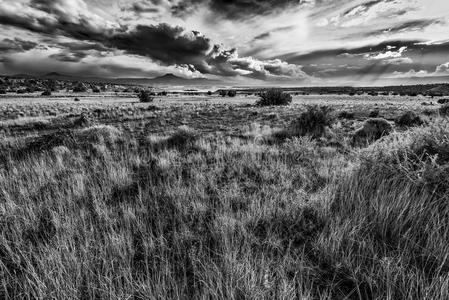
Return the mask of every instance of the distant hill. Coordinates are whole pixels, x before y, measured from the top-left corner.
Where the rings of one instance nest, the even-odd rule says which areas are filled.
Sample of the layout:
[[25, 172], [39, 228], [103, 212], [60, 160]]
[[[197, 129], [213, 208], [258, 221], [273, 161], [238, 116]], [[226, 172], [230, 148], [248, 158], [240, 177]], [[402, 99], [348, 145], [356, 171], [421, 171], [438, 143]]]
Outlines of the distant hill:
[[114, 82], [122, 84], [135, 84], [155, 86], [160, 86], [167, 85], [174, 86], [179, 85], [177, 86], [200, 85], [212, 85], [222, 83], [218, 80], [212, 80], [205, 78], [185, 78], [177, 76], [173, 74], [166, 74], [160, 77], [150, 78], [119, 78], [114, 80]]
[[36, 76], [25, 74], [17, 74], [9, 77], [15, 78], [30, 79], [32, 78], [37, 79], [48, 79], [68, 81], [75, 81], [97, 83], [123, 84], [126, 85], [137, 85], [160, 86], [191, 86], [212, 85], [216, 85], [222, 82], [218, 80], [212, 80], [205, 78], [183, 78], [170, 73], [165, 75], [153, 78], [113, 78], [91, 77], [85, 77], [63, 74], [56, 72], [50, 72], [40, 76]]

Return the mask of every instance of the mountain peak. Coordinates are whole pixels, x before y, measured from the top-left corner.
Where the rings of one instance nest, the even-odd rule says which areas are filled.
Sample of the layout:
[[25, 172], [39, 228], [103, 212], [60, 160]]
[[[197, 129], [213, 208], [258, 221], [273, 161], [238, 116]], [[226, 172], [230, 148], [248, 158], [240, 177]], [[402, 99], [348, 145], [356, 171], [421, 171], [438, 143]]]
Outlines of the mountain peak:
[[159, 77], [160, 78], [164, 78], [168, 79], [171, 78], [175, 78], [177, 79], [182, 77], [177, 76], [172, 73], [168, 73], [164, 75]]

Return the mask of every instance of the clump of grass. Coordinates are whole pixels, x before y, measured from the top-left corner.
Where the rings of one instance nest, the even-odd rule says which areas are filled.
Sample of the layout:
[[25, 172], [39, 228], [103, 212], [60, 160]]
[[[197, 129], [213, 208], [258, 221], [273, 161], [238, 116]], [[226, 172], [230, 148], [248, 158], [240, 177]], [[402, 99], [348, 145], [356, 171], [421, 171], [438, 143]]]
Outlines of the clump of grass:
[[368, 117], [371, 118], [378, 118], [380, 116], [380, 112], [377, 108], [376, 110], [372, 110], [369, 114]]
[[393, 130], [392, 126], [387, 120], [380, 118], [374, 118], [366, 120], [362, 128], [358, 129], [353, 135], [352, 141], [353, 145], [361, 146], [365, 145], [365, 146], [372, 142], [377, 140], [384, 136], [390, 134]]
[[156, 152], [162, 149], [173, 149], [184, 150], [191, 149], [195, 148], [195, 144], [198, 140], [200, 136], [198, 132], [191, 128], [187, 126], [181, 126], [171, 135], [167, 137], [154, 138], [150, 138], [150, 143], [152, 147]]
[[439, 112], [441, 116], [445, 117], [449, 116], [449, 103], [446, 103], [448, 104], [444, 104], [441, 108], [440, 106]]
[[284, 92], [280, 89], [269, 89], [269, 90], [261, 92], [259, 94], [260, 99], [257, 101], [256, 105], [261, 106], [276, 106], [289, 105], [292, 101], [292, 96], [289, 94]]
[[420, 126], [424, 123], [420, 116], [414, 112], [412, 111], [408, 111], [396, 118], [395, 123], [397, 126], [406, 127]]
[[342, 111], [338, 114], [338, 118], [343, 119], [354, 119], [355, 115], [355, 113], [346, 111]]
[[86, 143], [101, 144], [105, 143], [111, 145], [115, 144], [123, 135], [121, 131], [116, 128], [112, 126], [104, 125], [96, 125], [80, 130], [77, 134], [77, 138], [82, 142]]
[[302, 136], [309, 135], [314, 138], [318, 138], [324, 135], [327, 128], [331, 126], [335, 120], [331, 113], [332, 109], [326, 106], [306, 106], [306, 111], [302, 112], [298, 118], [292, 122], [288, 130], [288, 134], [291, 136]]
[[[352, 270], [357, 265], [361, 266], [359, 274], [371, 282], [372, 292], [377, 295], [387, 294], [394, 295], [411, 295], [415, 298], [426, 298], [429, 294], [433, 298], [443, 299], [449, 295], [444, 291], [444, 296], [439, 293], [439, 284], [433, 283], [436, 278], [446, 278], [449, 273], [449, 261], [447, 255], [448, 247], [446, 242], [449, 236], [449, 223], [447, 218], [449, 211], [447, 196], [449, 185], [449, 152], [448, 125], [439, 123], [427, 128], [416, 128], [411, 131], [392, 135], [361, 152], [362, 163], [337, 185], [330, 214], [336, 216], [329, 226], [329, 240], [322, 244], [323, 249], [328, 249], [336, 255], [340, 253], [352, 253], [346, 262]], [[391, 274], [396, 274], [386, 282], [382, 283], [374, 278], [385, 278]]]

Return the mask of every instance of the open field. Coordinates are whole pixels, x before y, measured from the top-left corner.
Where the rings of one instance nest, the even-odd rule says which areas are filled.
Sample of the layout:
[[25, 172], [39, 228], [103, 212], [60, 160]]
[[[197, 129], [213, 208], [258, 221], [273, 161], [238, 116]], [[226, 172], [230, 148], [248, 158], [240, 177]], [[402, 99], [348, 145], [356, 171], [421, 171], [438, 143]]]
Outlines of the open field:
[[[137, 98], [111, 94], [107, 96], [87, 94], [75, 103], [74, 96], [56, 95], [49, 97], [0, 97], [0, 294], [0, 298], [29, 299], [449, 299], [449, 123], [436, 101], [427, 97], [319, 95], [294, 96], [291, 106], [256, 107], [257, 96], [222, 97], [175, 95], [157, 98], [151, 103], [139, 103]], [[387, 128], [371, 139], [359, 132], [369, 119], [376, 120]], [[414, 111], [421, 119], [419, 123], [402, 124], [396, 119], [408, 111]], [[328, 106], [314, 115], [313, 105]], [[311, 116], [310, 122], [299, 122]]]

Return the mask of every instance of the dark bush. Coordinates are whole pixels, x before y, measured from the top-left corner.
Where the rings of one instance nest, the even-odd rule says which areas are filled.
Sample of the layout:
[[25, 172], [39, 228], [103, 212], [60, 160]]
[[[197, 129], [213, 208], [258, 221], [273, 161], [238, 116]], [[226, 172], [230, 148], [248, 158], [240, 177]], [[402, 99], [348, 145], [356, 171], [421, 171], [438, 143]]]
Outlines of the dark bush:
[[93, 93], [100, 93], [101, 92], [99, 88], [97, 87], [93, 87], [92, 90]]
[[424, 109], [422, 113], [427, 116], [431, 116], [436, 114], [437, 112], [436, 110], [428, 109]]
[[338, 118], [343, 119], [352, 119], [356, 116], [355, 115], [353, 112], [343, 111], [338, 114]]
[[44, 96], [51, 96], [51, 91], [49, 90], [45, 90], [44, 93], [43, 91], [41, 95]]
[[227, 93], [228, 96], [231, 97], [235, 97], [237, 94], [238, 93], [234, 90], [229, 90]]
[[438, 104], [442, 104], [443, 105], [449, 103], [449, 99], [445, 98], [447, 99], [440, 99], [436, 102], [438, 102]]
[[369, 113], [369, 118], [375, 118], [379, 117], [380, 113], [380, 111], [378, 110], [374, 110]]
[[78, 93], [82, 93], [87, 92], [87, 90], [86, 86], [82, 83], [78, 83], [73, 89], [73, 92]]
[[0, 88], [0, 94], [6, 94], [7, 93], [5, 89]]
[[154, 99], [154, 98], [151, 92], [146, 90], [141, 90], [138, 95], [139, 101], [143, 103], [148, 103], [153, 101]]
[[256, 104], [260, 106], [267, 106], [284, 105], [288, 105], [290, 104], [292, 100], [292, 96], [288, 93], [284, 93], [281, 89], [272, 89], [259, 93], [260, 98]]
[[207, 93], [208, 96], [211, 96], [212, 94], [211, 90], [210, 92], [209, 90]]
[[439, 109], [439, 112], [441, 116], [445, 116], [445, 117], [449, 116], [449, 103], [445, 104]]
[[317, 138], [323, 136], [327, 127], [329, 127], [333, 124], [334, 120], [333, 116], [331, 114], [331, 109], [326, 106], [306, 106], [306, 111], [302, 113], [298, 118], [292, 122], [290, 129], [290, 136], [301, 136], [310, 135], [314, 138]]
[[363, 127], [356, 131], [353, 136], [353, 145], [357, 145], [360, 146], [368, 144], [379, 139], [383, 136], [390, 134], [393, 130], [392, 126], [387, 120], [380, 118], [372, 118], [374, 119], [369, 119], [364, 123]]
[[424, 123], [420, 117], [420, 116], [415, 113], [411, 111], [407, 111], [401, 115], [395, 120], [395, 124], [398, 126], [405, 127], [419, 126], [423, 124]]
[[74, 100], [75, 102], [79, 102], [81, 100], [79, 98], [75, 98]]
[[220, 96], [225, 97], [226, 97], [227, 93], [227, 91], [225, 90], [220, 90], [219, 93]]

